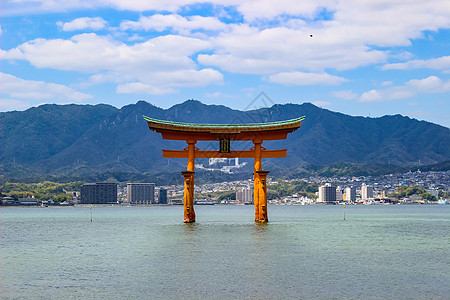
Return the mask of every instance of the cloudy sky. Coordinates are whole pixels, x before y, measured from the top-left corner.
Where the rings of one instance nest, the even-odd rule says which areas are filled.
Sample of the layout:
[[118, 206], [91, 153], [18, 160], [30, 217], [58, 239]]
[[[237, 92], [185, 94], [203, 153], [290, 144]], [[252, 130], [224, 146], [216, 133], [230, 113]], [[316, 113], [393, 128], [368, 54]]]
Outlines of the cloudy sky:
[[1, 0], [0, 55], [0, 111], [21, 110], [44, 103], [72, 103], [89, 104], [106, 103], [119, 107], [142, 100], [166, 108], [189, 99], [196, 99], [208, 104], [220, 104], [243, 110], [263, 91], [274, 103], [296, 103], [311, 102], [321, 107], [347, 114], [373, 117], [398, 113], [450, 127], [450, 2], [446, 0], [324, 0], [309, 1], [289, 0], [214, 0], [208, 1], [174, 0]]

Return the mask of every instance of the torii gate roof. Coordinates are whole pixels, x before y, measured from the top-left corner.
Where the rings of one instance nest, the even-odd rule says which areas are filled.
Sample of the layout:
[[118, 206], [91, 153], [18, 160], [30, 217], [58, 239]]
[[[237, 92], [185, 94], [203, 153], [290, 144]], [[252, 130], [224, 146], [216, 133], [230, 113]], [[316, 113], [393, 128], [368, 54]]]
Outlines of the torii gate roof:
[[221, 139], [240, 140], [253, 140], [257, 139], [264, 140], [274, 140], [285, 139], [288, 133], [293, 132], [301, 126], [301, 122], [305, 119], [305, 116], [289, 120], [275, 122], [261, 123], [235, 124], [206, 124], [188, 123], [160, 120], [144, 116], [144, 118], [147, 122], [150, 129], [154, 131], [162, 134], [163, 139], [178, 140], [186, 140], [190, 139], [197, 140], [217, 140]]

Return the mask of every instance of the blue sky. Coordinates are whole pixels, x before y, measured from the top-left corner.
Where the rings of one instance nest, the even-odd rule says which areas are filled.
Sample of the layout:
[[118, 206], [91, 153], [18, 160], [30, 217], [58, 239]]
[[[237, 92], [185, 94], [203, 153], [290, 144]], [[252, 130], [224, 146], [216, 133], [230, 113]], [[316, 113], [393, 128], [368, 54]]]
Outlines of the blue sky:
[[274, 103], [299, 103], [310, 102], [322, 107], [347, 114], [375, 117], [385, 115], [400, 114], [450, 127], [450, 3], [446, 0], [345, 0], [320, 0], [314, 1], [280, 0], [276, 1], [260, 0], [241, 1], [232, 0], [197, 1], [191, 0], [51, 0], [1, 0], [0, 55], [0, 111], [20, 110], [46, 103], [110, 104], [118, 107], [144, 100], [164, 109], [188, 99], [196, 99], [207, 104], [220, 104], [243, 110], [263, 91]]

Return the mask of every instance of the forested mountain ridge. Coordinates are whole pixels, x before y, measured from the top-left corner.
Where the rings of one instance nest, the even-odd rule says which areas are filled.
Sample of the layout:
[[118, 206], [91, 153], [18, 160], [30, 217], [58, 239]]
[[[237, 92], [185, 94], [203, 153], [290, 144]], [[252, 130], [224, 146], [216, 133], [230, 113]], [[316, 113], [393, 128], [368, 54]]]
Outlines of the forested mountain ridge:
[[[94, 172], [120, 171], [134, 173], [146, 172], [153, 173], [178, 171], [185, 165], [184, 159], [163, 160], [161, 149], [181, 149], [185, 147], [185, 142], [163, 141], [159, 135], [149, 130], [143, 115], [164, 120], [201, 123], [247, 123], [276, 121], [306, 116], [300, 129], [289, 135], [287, 140], [264, 142], [263, 146], [269, 149], [288, 148], [288, 158], [265, 160], [264, 164], [270, 169], [283, 168], [295, 168], [307, 165], [323, 165], [341, 162], [364, 164], [373, 163], [405, 165], [412, 164], [429, 164], [450, 160], [450, 129], [439, 125], [398, 115], [377, 118], [355, 117], [317, 107], [310, 103], [275, 105], [269, 108], [241, 111], [218, 105], [206, 105], [193, 99], [165, 110], [143, 101], [125, 106], [120, 109], [107, 105], [44, 105], [26, 110], [0, 113], [0, 162], [4, 172], [7, 176], [33, 173], [46, 174], [80, 174]], [[236, 144], [231, 147], [249, 148], [251, 144]], [[216, 146], [199, 143], [199, 148]]]

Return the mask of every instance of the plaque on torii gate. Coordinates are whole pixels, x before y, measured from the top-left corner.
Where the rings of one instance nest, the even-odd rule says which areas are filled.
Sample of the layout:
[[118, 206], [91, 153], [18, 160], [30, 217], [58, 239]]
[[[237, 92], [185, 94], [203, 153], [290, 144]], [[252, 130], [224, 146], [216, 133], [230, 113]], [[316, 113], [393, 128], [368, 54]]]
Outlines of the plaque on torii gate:
[[[184, 222], [187, 223], [195, 222], [194, 199], [194, 192], [195, 158], [254, 158], [254, 190], [255, 222], [264, 223], [268, 222], [267, 205], [267, 175], [269, 172], [262, 169], [261, 158], [278, 158], [287, 156], [287, 149], [275, 150], [268, 150], [261, 145], [266, 140], [281, 140], [286, 139], [288, 134], [300, 128], [302, 120], [306, 117], [301, 117], [294, 119], [276, 122], [262, 123], [236, 124], [200, 124], [177, 122], [160, 120], [143, 116], [151, 130], [161, 134], [163, 139], [174, 140], [185, 140], [188, 146], [182, 150], [163, 150], [163, 158], [188, 158], [187, 170], [181, 173], [184, 177]], [[213, 151], [200, 150], [194, 146], [197, 141], [219, 141], [219, 150]], [[230, 141], [252, 141], [254, 145], [251, 149], [237, 151], [231, 150]]]

